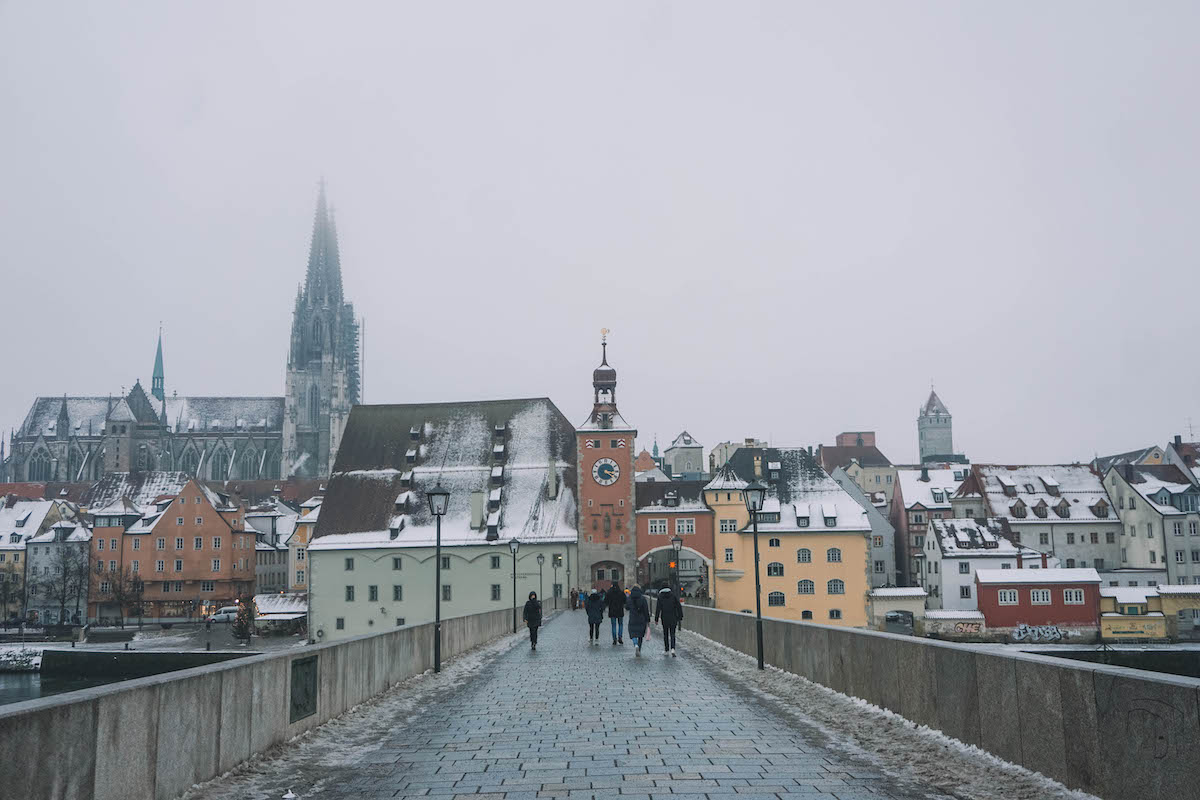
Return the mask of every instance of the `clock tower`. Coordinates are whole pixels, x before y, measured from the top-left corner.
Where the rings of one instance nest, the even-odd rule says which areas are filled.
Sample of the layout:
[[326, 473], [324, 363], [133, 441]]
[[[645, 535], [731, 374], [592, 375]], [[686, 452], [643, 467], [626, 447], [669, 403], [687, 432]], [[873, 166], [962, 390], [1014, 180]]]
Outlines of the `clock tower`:
[[625, 422], [617, 409], [615, 398], [616, 372], [607, 362], [607, 328], [602, 333], [602, 362], [593, 372], [594, 404], [590, 416], [577, 430], [577, 471], [579, 487], [578, 525], [579, 537], [579, 562], [586, 578], [579, 581], [582, 587], [597, 586], [604, 589], [616, 582], [626, 589], [628, 580], [636, 575], [636, 558], [634, 508], [634, 442], [637, 431]]

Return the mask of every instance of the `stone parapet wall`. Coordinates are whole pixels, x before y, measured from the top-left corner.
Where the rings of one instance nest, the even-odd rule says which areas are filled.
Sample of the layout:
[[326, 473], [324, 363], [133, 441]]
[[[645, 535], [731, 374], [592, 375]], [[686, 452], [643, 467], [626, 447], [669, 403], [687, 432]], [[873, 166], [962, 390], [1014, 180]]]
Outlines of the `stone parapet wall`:
[[[1153, 797], [1200, 798], [1200, 782], [1195, 780], [1195, 755], [1200, 749], [1200, 680], [1133, 669], [1067, 661], [1053, 657], [883, 633], [764, 618], [764, 656], [767, 663], [843, 693], [857, 697], [1080, 790], [1111, 800], [1140, 800]], [[756, 653], [755, 621], [751, 615], [688, 606], [685, 627], [748, 656]]]

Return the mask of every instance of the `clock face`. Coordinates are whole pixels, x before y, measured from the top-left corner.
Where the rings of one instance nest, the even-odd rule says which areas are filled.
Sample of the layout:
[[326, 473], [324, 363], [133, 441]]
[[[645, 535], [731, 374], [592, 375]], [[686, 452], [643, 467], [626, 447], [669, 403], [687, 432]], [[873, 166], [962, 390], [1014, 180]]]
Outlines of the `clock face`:
[[610, 458], [602, 458], [595, 462], [592, 469], [592, 475], [594, 480], [599, 484], [603, 486], [607, 486], [611, 485], [617, 481], [620, 475], [620, 470], [618, 464]]

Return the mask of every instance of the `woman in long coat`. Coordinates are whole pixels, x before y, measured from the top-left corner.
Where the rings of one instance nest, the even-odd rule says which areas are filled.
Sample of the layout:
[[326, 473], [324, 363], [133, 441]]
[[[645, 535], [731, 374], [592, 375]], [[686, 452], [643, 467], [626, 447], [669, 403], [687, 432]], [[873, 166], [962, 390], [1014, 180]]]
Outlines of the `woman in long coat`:
[[650, 611], [648, 602], [640, 587], [635, 586], [631, 591], [627, 604], [629, 615], [629, 631], [631, 640], [636, 646], [635, 655], [640, 658], [642, 641], [646, 634], [650, 620]]
[[529, 631], [531, 646], [531, 650], [536, 651], [538, 630], [542, 622], [542, 607], [540, 602], [538, 601], [536, 592], [531, 591], [528, 599], [524, 607], [523, 618], [528, 627]]

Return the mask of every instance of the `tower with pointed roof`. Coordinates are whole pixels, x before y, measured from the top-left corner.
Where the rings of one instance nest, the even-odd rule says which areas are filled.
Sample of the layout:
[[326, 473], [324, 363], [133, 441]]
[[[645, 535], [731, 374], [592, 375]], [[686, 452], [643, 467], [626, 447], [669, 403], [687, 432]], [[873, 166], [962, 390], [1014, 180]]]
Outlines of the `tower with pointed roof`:
[[330, 473], [350, 408], [359, 401], [360, 372], [359, 355], [359, 327], [352, 304], [344, 300], [336, 226], [326, 200], [325, 186], [322, 180], [314, 219], [306, 277], [296, 297], [286, 376], [282, 466], [285, 476], [322, 477]]
[[165, 401], [165, 387], [162, 342], [162, 330], [160, 326], [157, 348], [152, 377], [152, 386], [151, 395], [161, 403]]
[[946, 406], [931, 387], [930, 394], [926, 402], [921, 408], [917, 419], [919, 442], [919, 454], [921, 462], [947, 460], [954, 454], [952, 438], [952, 417]]
[[637, 432], [623, 418], [617, 408], [615, 397], [617, 373], [607, 362], [607, 329], [602, 334], [602, 362], [593, 372], [594, 404], [588, 419], [576, 429], [577, 447], [577, 472], [579, 485], [578, 558], [585, 575], [582, 585], [606, 588], [615, 582], [625, 586], [636, 577], [636, 526], [634, 518], [634, 444]]

